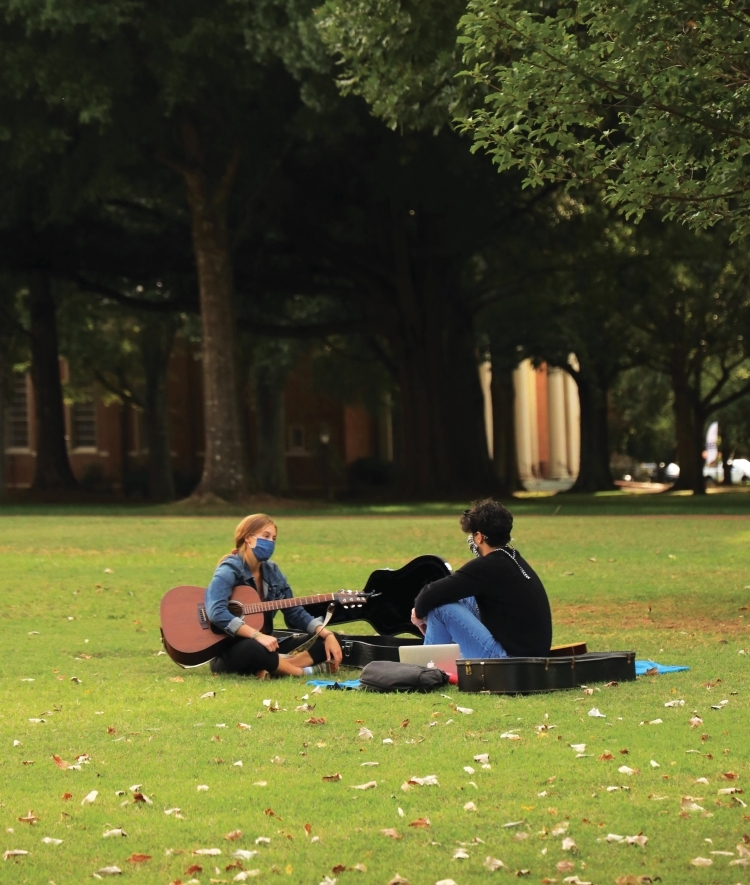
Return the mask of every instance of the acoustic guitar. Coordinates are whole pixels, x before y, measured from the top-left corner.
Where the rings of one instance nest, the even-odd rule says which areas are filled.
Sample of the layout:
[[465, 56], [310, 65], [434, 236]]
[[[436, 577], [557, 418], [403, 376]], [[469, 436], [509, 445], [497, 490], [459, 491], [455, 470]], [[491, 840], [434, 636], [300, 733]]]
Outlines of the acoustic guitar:
[[[168, 591], [162, 599], [160, 609], [162, 641], [165, 649], [173, 661], [183, 666], [198, 666], [221, 654], [224, 648], [233, 638], [216, 629], [208, 619], [205, 606], [205, 588], [194, 586], [179, 586]], [[246, 624], [257, 630], [262, 629], [265, 612], [281, 610], [295, 607], [336, 602], [346, 607], [361, 608], [371, 594], [348, 590], [305, 597], [288, 598], [263, 602], [253, 587], [241, 585], [234, 588], [227, 607], [234, 616], [243, 617]]]

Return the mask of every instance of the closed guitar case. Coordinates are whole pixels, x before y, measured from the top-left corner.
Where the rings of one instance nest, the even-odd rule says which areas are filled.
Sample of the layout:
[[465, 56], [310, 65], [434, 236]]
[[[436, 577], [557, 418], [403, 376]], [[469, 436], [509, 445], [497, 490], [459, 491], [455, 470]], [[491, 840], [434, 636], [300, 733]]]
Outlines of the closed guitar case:
[[622, 682], [635, 680], [635, 651], [615, 651], [589, 653], [577, 655], [539, 657], [513, 657], [487, 660], [461, 659], [457, 661], [459, 691], [498, 694], [527, 694], [577, 688], [582, 685], [598, 682]]

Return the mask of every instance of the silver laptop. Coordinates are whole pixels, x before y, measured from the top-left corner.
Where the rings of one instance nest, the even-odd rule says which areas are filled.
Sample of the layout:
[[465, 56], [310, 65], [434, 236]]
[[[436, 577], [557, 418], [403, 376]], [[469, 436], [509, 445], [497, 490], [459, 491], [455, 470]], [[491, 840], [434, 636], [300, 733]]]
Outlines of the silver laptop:
[[399, 647], [399, 659], [401, 663], [417, 664], [423, 666], [433, 666], [455, 676], [457, 672], [456, 660], [461, 657], [460, 645], [456, 644], [437, 644], [435, 645], [408, 645]]

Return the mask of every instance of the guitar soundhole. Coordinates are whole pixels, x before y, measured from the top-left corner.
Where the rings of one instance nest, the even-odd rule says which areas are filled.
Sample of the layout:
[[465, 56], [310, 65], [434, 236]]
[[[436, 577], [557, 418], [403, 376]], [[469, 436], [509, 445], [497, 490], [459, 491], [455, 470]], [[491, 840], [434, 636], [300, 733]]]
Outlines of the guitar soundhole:
[[228, 603], [228, 608], [231, 614], [237, 617], [242, 617], [243, 614], [242, 605], [241, 603], [235, 600], [230, 600]]

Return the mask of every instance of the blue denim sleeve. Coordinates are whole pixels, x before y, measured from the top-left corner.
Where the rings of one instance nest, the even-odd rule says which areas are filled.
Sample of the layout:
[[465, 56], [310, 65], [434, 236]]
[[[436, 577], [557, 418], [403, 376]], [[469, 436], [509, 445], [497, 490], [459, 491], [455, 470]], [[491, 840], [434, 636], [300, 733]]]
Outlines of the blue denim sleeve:
[[[322, 624], [321, 618], [313, 618], [302, 606], [283, 610], [283, 614], [286, 625], [291, 630], [299, 632], [306, 632], [313, 636], [316, 628]], [[291, 588], [282, 573], [279, 571], [280, 584], [278, 588], [279, 598], [293, 598], [293, 593]]]
[[207, 615], [212, 624], [229, 635], [234, 635], [244, 622], [242, 618], [232, 615], [227, 606], [233, 590], [238, 583], [243, 583], [235, 565], [229, 560], [225, 560], [217, 568], [205, 594], [205, 602]]

